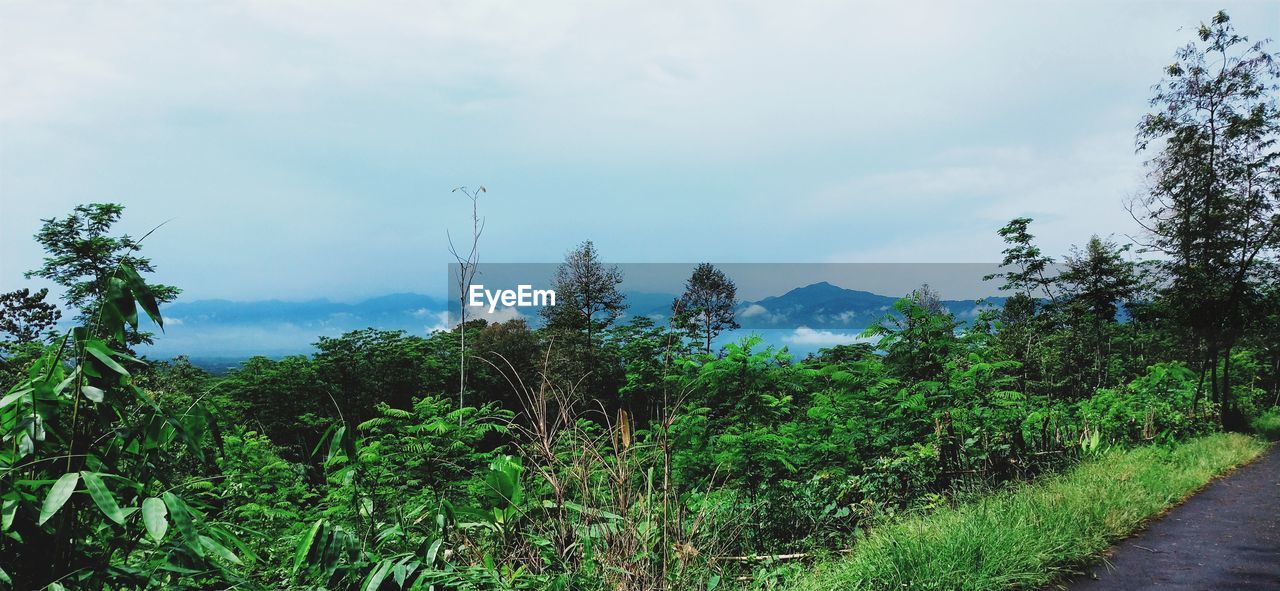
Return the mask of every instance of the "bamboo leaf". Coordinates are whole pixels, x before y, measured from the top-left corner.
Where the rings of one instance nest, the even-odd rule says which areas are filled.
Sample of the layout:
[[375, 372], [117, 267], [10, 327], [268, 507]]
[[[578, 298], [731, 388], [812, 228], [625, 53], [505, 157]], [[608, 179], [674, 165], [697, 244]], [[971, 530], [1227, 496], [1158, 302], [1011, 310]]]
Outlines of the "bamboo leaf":
[[309, 532], [299, 543], [296, 550], [292, 572], [296, 574], [304, 561], [310, 553], [311, 549], [314, 544], [316, 539], [324, 525], [324, 520], [320, 519], [315, 522]]
[[204, 549], [188, 509], [183, 501], [171, 492], [165, 492], [162, 497], [175, 526], [181, 535], [187, 548], [200, 557], [205, 557]]
[[0, 408], [6, 407], [12, 404], [26, 395], [30, 394], [34, 390], [31, 388], [23, 388], [23, 389], [10, 393], [0, 399]]
[[63, 506], [73, 493], [79, 480], [79, 473], [67, 473], [58, 479], [51, 488], [43, 503], [37, 525], [42, 525], [55, 514]]
[[112, 494], [103, 481], [98, 473], [84, 471], [80, 474], [93, 501], [106, 516], [117, 524], [123, 525], [125, 517]]
[[135, 269], [128, 265], [122, 264], [120, 268], [124, 280], [147, 315], [154, 322], [164, 331], [163, 319], [160, 313], [157, 301], [152, 291]]
[[15, 515], [18, 503], [18, 499], [14, 498], [5, 498], [0, 506], [0, 531], [8, 531], [12, 525]]
[[112, 276], [108, 288], [108, 304], [113, 307], [121, 320], [136, 329], [138, 324], [137, 310], [133, 294], [122, 278]]
[[238, 565], [242, 564], [241, 560], [229, 549], [215, 540], [207, 536], [201, 535], [200, 540], [204, 547], [223, 559], [234, 564]]
[[117, 373], [125, 376], [129, 375], [128, 371], [115, 360], [112, 358], [113, 352], [100, 340], [93, 339], [85, 342], [85, 350], [96, 358], [109, 368]]
[[375, 570], [371, 572], [365, 583], [361, 588], [362, 591], [377, 591], [389, 573], [393, 564], [389, 559], [384, 559]]

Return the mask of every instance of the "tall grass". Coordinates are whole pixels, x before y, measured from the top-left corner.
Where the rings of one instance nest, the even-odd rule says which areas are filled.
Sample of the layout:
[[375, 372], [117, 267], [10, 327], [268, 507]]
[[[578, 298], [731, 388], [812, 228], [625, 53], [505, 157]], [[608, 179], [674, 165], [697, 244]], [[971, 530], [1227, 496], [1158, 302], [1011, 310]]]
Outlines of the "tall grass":
[[1280, 439], [1280, 408], [1274, 408], [1262, 414], [1256, 418], [1251, 422], [1251, 426], [1254, 432], [1261, 436], [1274, 441]]
[[796, 590], [842, 589], [985, 590], [1040, 587], [1107, 548], [1113, 541], [1135, 531], [1145, 520], [1185, 498], [1217, 475], [1259, 456], [1267, 447], [1257, 439], [1235, 434], [1214, 434], [1171, 447], [1156, 446], [1109, 452], [1066, 473], [964, 505], [879, 528], [860, 542], [854, 553], [844, 559], [824, 565], [792, 586]]

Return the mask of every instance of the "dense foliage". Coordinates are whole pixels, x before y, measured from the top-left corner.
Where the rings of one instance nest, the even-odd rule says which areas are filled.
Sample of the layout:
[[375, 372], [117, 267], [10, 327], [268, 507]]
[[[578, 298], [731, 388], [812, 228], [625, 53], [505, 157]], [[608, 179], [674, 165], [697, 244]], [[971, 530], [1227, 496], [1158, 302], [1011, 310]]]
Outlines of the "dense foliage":
[[[131, 348], [147, 339], [146, 321], [163, 328], [160, 306], [178, 291], [145, 279], [154, 272], [136, 240], [109, 234], [123, 210], [116, 205], [83, 205], [66, 218], [47, 220], [37, 238], [50, 254], [36, 274], [62, 284], [78, 325], [43, 343], [29, 343], [52, 322], [42, 294], [8, 298], [4, 317], [17, 319], [0, 360], [5, 395], [0, 400], [0, 582], [21, 589], [628, 589], [772, 586], [792, 568], [785, 559], [847, 547], [873, 528], [1063, 466], [1112, 445], [1174, 440], [1227, 427], [1275, 431], [1280, 382], [1280, 290], [1275, 279], [1277, 228], [1275, 68], [1257, 46], [1217, 75], [1196, 64], [1207, 54], [1191, 46], [1156, 101], [1169, 118], [1143, 121], [1142, 139], [1165, 139], [1153, 168], [1159, 205], [1150, 218], [1158, 246], [1181, 257], [1135, 262], [1127, 246], [1094, 236], [1058, 264], [1036, 246], [1030, 218], [1017, 218], [998, 232], [1007, 244], [1000, 279], [1009, 296], [1004, 305], [972, 319], [954, 318], [926, 285], [905, 298], [858, 344], [833, 347], [802, 359], [751, 337], [712, 351], [710, 336], [732, 325], [733, 281], [711, 265], [699, 266], [670, 326], [624, 314], [618, 269], [602, 265], [590, 241], [570, 253], [556, 282], [566, 306], [546, 312], [546, 327], [476, 320], [427, 336], [371, 329], [318, 340], [314, 355], [250, 359], [226, 375], [212, 376], [180, 358], [165, 363], [139, 360]], [[1173, 108], [1206, 93], [1231, 99], [1224, 147], [1202, 139], [1193, 107]], [[1228, 154], [1229, 176], [1203, 180], [1202, 194], [1175, 182], [1191, 166], [1217, 166], [1216, 155]], [[1199, 34], [1209, 51], [1237, 45], [1224, 15]], [[1245, 219], [1272, 229], [1232, 233]]]

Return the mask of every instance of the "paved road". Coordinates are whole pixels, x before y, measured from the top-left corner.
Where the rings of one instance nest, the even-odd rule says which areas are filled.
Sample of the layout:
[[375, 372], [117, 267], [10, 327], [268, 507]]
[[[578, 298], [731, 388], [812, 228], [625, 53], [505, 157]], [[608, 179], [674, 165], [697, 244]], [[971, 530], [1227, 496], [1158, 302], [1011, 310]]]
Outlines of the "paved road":
[[1105, 563], [1098, 564], [1064, 587], [1070, 591], [1209, 590], [1280, 591], [1280, 446], [1274, 446], [1262, 458], [1211, 485], [1154, 523], [1145, 531], [1114, 546]]

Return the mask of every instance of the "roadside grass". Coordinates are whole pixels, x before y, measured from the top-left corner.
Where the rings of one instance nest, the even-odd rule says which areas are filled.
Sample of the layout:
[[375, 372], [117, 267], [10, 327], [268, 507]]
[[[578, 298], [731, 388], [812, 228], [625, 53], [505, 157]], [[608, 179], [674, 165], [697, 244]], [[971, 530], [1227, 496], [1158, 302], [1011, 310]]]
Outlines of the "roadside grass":
[[1041, 588], [1106, 549], [1116, 540], [1136, 531], [1146, 520], [1177, 503], [1223, 472], [1258, 457], [1268, 446], [1256, 438], [1235, 434], [1214, 434], [1173, 446], [1150, 446], [1127, 450], [1113, 450], [1061, 474], [960, 506], [878, 528], [861, 541], [850, 556], [819, 566], [816, 571], [793, 582], [793, 591], [840, 589], [949, 590], [1003, 590], [1013, 588]]
[[1254, 432], [1261, 436], [1273, 441], [1280, 440], [1280, 408], [1274, 408], [1262, 414], [1256, 418], [1251, 422], [1251, 426]]

